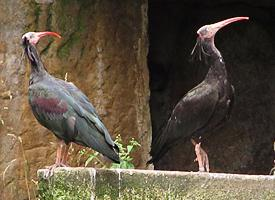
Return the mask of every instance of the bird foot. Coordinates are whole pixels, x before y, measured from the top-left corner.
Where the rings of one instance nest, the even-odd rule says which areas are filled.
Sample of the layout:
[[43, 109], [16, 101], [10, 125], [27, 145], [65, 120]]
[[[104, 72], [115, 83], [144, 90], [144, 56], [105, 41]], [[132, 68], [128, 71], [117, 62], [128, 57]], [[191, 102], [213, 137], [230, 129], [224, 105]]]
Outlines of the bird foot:
[[270, 171], [269, 175], [275, 175], [275, 167], [273, 167]]
[[54, 174], [54, 170], [57, 168], [62, 167], [70, 167], [66, 164], [62, 163], [56, 163], [50, 166], [46, 166], [47, 171], [44, 175], [44, 179], [45, 177], [46, 179], [50, 177]]
[[205, 167], [199, 167], [199, 172], [206, 172]]

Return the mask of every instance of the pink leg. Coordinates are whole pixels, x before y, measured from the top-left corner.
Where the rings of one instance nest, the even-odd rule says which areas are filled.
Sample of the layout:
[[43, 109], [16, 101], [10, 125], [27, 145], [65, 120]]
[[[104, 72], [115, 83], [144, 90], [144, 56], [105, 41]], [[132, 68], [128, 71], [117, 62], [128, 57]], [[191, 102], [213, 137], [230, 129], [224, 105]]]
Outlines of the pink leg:
[[191, 139], [192, 144], [195, 146], [195, 150], [196, 158], [194, 161], [195, 163], [197, 160], [199, 167], [199, 171], [202, 172], [209, 172], [209, 161], [207, 153], [202, 149], [201, 144], [202, 143], [197, 143], [195, 140]]
[[69, 149], [70, 145], [66, 145], [65, 143], [64, 149], [62, 150], [64, 150], [62, 155], [61, 162], [63, 165], [68, 166], [67, 164], [68, 156]]
[[[63, 140], [60, 140], [57, 145], [59, 146], [57, 146], [56, 159], [55, 164], [52, 165], [47, 167], [49, 171], [48, 172], [45, 176], [45, 177], [49, 177], [52, 176], [55, 169], [55, 168], [62, 167], [67, 167], [67, 165], [63, 162], [65, 161], [66, 163], [68, 151], [69, 147], [67, 146]], [[64, 150], [65, 148], [65, 152]]]
[[56, 157], [56, 159], [55, 164], [59, 164], [61, 161], [62, 147], [60, 144], [60, 141], [57, 146]]

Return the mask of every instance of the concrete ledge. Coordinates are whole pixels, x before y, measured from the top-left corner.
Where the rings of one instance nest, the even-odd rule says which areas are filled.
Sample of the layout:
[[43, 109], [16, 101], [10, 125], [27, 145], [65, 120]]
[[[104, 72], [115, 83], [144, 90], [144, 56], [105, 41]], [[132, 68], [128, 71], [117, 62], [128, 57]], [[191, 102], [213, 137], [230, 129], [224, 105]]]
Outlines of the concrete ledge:
[[43, 169], [38, 171], [39, 183], [39, 199], [44, 200], [85, 200], [98, 199], [106, 200], [110, 199], [114, 200], [121, 199], [126, 200], [131, 199], [135, 200], [148, 199], [167, 199], [171, 200], [176, 199], [189, 200], [220, 200], [224, 199], [233, 200], [275, 200], [275, 176], [251, 175], [224, 174], [210, 173], [185, 172], [167, 171], [135, 170], [111, 170], [88, 168], [60, 168], [55, 170], [54, 175], [48, 179], [44, 178], [44, 174], [48, 171]]

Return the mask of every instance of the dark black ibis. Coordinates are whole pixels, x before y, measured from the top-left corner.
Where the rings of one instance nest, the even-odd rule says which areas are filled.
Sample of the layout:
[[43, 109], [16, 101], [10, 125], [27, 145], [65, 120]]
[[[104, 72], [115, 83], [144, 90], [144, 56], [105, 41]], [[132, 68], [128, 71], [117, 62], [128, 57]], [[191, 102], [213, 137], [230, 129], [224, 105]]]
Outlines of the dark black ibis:
[[197, 159], [200, 164], [199, 169], [201, 171], [209, 171], [209, 166], [206, 166], [208, 162], [207, 154], [201, 148], [200, 143], [196, 143], [193, 139], [198, 139], [205, 133], [220, 125], [227, 120], [230, 114], [234, 100], [234, 89], [228, 76], [224, 61], [221, 54], [217, 48], [215, 47], [214, 38], [218, 30], [231, 23], [242, 20], [248, 20], [248, 17], [234, 17], [223, 21], [201, 27], [197, 32], [198, 35], [196, 44], [191, 54], [198, 53], [200, 59], [205, 58], [205, 63], [209, 68], [204, 80], [198, 85], [187, 93], [177, 104], [173, 110], [169, 119], [160, 133], [153, 139], [150, 153], [152, 157], [148, 163], [157, 163], [169, 149], [177, 144], [178, 141], [183, 138], [187, 140], [192, 139], [194, 146], [195, 144], [196, 153], [204, 152], [202, 156], [197, 156]]
[[111, 138], [109, 133], [97, 114], [94, 107], [90, 102], [87, 96], [72, 83], [61, 80], [50, 75], [47, 71], [42, 62], [35, 46], [43, 36], [50, 35], [60, 37], [57, 33], [51, 32], [28, 32], [22, 36], [22, 42], [25, 53], [31, 64], [31, 71], [28, 90], [30, 106], [35, 117], [39, 123], [54, 133], [59, 140], [55, 164], [50, 167], [51, 171], [56, 167], [67, 166], [68, 144], [72, 142], [83, 146], [92, 148], [110, 159], [114, 162], [119, 163], [120, 161], [118, 153], [118, 148]]

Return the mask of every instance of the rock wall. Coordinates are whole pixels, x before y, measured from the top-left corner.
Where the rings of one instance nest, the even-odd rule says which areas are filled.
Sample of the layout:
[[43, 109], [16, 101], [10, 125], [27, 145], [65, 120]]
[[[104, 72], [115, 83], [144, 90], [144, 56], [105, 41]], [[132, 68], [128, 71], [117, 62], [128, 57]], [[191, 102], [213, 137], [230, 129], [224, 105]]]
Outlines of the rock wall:
[[[48, 130], [39, 125], [32, 115], [27, 99], [28, 80], [30, 69], [27, 61], [21, 59], [22, 54], [21, 39], [22, 34], [29, 31], [38, 31], [49, 30], [58, 32], [62, 35], [62, 39], [43, 39], [38, 46], [43, 61], [50, 73], [57, 77], [62, 78], [67, 74], [68, 80], [73, 82], [88, 95], [113, 137], [120, 133], [125, 142], [133, 137], [141, 143], [142, 147], [135, 154], [135, 163], [138, 168], [144, 168], [148, 157], [151, 133], [151, 127], [148, 100], [149, 100], [149, 80], [147, 66], [147, 51], [148, 47], [147, 34], [147, 0], [129, 1], [98, 0], [88, 1], [67, 0], [57, 1], [25, 1], [0, 1], [0, 134], [0, 168], [1, 176], [0, 187], [1, 199], [26, 199], [35, 197], [36, 181], [36, 173], [37, 169], [54, 163], [56, 139]], [[72, 166], [77, 166], [76, 157], [78, 147], [74, 146], [70, 162]]]

